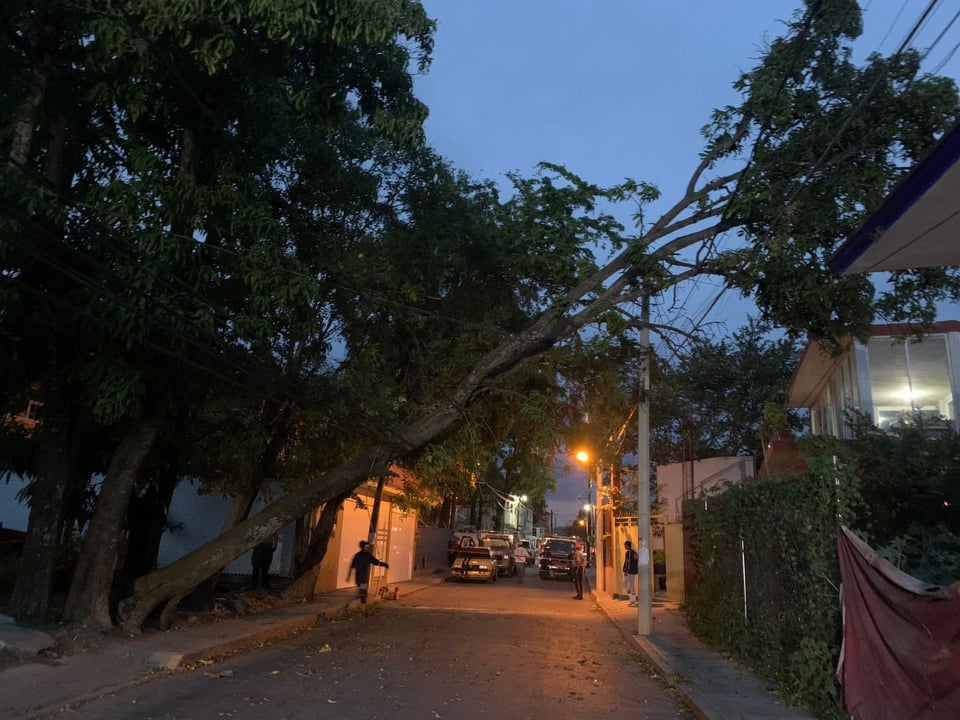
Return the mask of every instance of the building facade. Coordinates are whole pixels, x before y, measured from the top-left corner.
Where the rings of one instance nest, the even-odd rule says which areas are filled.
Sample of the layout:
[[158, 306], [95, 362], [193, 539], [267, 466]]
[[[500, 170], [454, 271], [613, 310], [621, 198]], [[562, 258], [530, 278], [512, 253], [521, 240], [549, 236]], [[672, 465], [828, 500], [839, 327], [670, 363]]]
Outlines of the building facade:
[[790, 385], [789, 403], [792, 408], [808, 408], [810, 427], [813, 434], [847, 438], [853, 437], [849, 422], [851, 411], [862, 414], [870, 423], [884, 430], [916, 422], [918, 417], [930, 425], [942, 424], [957, 429], [957, 398], [960, 385], [960, 321], [944, 321], [936, 324], [918, 337], [915, 328], [905, 325], [874, 325], [867, 343], [850, 339], [841, 355], [833, 357], [825, 353], [813, 342], [808, 343], [801, 356]]
[[[314, 592], [321, 593], [352, 586], [346, 579], [347, 570], [361, 540], [366, 540], [372, 531], [375, 544], [375, 555], [389, 564], [389, 569], [372, 567], [371, 582], [384, 584], [409, 580], [414, 575], [416, 544], [417, 519], [415, 511], [405, 509], [399, 501], [402, 491], [402, 479], [393, 479], [384, 487], [373, 529], [374, 509], [376, 502], [376, 482], [369, 482], [357, 488], [353, 497], [347, 499], [341, 507], [322, 562]], [[228, 498], [198, 494], [190, 483], [182, 483], [175, 492], [168, 517], [168, 528], [161, 541], [158, 563], [162, 568], [217, 537], [231, 502]], [[307, 532], [298, 537], [294, 522], [281, 529], [278, 545], [272, 559], [270, 575], [292, 578], [297, 543], [309, 542], [309, 529], [315, 526], [323, 507], [317, 507], [302, 523]], [[228, 565], [223, 572], [228, 575], [250, 575], [252, 567], [249, 551]], [[251, 514], [255, 514], [272, 500], [273, 496], [268, 492], [258, 498]]]

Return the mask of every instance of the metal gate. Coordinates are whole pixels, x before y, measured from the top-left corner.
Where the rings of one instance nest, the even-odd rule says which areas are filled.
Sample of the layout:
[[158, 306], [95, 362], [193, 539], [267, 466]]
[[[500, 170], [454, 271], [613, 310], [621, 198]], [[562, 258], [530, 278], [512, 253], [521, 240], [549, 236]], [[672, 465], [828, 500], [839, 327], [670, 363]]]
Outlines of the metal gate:
[[666, 569], [666, 589], [668, 601], [683, 603], [685, 596], [684, 571], [684, 556], [683, 525], [679, 523], [667, 523], [664, 528], [665, 559]]

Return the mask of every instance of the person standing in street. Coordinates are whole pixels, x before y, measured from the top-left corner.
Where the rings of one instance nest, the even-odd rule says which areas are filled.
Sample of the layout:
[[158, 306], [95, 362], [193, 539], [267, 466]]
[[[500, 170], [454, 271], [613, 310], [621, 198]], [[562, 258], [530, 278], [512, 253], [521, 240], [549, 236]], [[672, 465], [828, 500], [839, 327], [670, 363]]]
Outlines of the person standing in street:
[[530, 556], [529, 551], [522, 545], [518, 544], [513, 554], [517, 579], [519, 583], [522, 583], [525, 575], [527, 563]]
[[576, 593], [573, 599], [583, 599], [583, 579], [585, 570], [587, 563], [586, 556], [581, 545], [577, 545], [573, 557], [573, 563], [571, 569], [575, 585]]
[[629, 598], [628, 606], [637, 606], [636, 584], [638, 573], [638, 554], [632, 547], [632, 542], [628, 540], [624, 542], [625, 554], [625, 558], [623, 566], [624, 582], [624, 587]]
[[355, 571], [355, 579], [362, 608], [364, 614], [367, 614], [367, 603], [370, 566], [375, 565], [389, 569], [389, 565], [385, 562], [378, 560], [370, 550], [370, 544], [366, 541], [359, 541], [360, 550], [353, 556], [346, 579], [348, 583]]

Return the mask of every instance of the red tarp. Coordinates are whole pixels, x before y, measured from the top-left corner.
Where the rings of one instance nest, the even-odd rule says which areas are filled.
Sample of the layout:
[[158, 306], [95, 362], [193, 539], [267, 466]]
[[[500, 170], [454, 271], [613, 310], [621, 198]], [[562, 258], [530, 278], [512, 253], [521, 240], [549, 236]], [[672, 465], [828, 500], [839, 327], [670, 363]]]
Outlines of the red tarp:
[[960, 581], [947, 587], [931, 587], [904, 573], [882, 558], [845, 527], [838, 533], [838, 549], [842, 582], [843, 644], [837, 675], [842, 685], [846, 711], [859, 720], [960, 720]]

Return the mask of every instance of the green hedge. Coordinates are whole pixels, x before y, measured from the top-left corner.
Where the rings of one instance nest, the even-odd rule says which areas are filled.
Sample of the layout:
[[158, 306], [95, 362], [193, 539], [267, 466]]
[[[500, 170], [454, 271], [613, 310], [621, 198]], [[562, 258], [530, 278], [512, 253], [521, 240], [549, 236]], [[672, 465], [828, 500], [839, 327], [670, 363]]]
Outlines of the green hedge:
[[[825, 719], [845, 718], [835, 674], [842, 636], [836, 539], [838, 527], [844, 523], [899, 568], [930, 583], [945, 584], [958, 580], [960, 566], [960, 435], [942, 426], [930, 429], [919, 420], [911, 426], [884, 433], [863, 423], [855, 428], [857, 439], [843, 442], [829, 438], [809, 438], [803, 445], [810, 468], [805, 475], [773, 480], [755, 480], [727, 489], [713, 498], [689, 504], [694, 508], [696, 587], [688, 591], [686, 607], [691, 628], [702, 638], [727, 651], [758, 674], [776, 682], [783, 697]], [[746, 577], [746, 604], [744, 600], [744, 573]]]
[[[840, 523], [854, 524], [861, 507], [858, 479], [830, 456], [814, 462], [806, 475], [780, 480], [753, 481], [728, 489], [720, 496], [695, 504], [695, 541], [698, 584], [686, 599], [691, 629], [713, 645], [721, 647], [763, 677], [774, 680], [786, 699], [825, 718], [843, 718], [839, 688], [834, 675], [840, 647], [841, 631], [836, 535]], [[746, 577], [746, 602], [744, 598], [744, 573]]]

